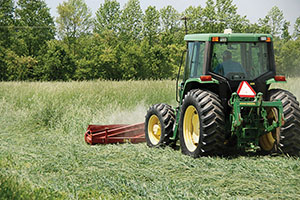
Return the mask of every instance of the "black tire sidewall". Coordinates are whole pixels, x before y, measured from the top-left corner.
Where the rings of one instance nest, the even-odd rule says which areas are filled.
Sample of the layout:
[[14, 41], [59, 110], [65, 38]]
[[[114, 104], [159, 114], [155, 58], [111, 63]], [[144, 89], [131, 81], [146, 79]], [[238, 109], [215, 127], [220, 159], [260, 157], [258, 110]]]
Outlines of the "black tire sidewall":
[[[153, 105], [148, 111], [145, 118], [145, 134], [146, 142], [149, 147], [158, 147], [162, 146], [165, 139], [165, 128], [162, 116], [160, 112], [156, 109], [155, 108], [156, 105]], [[159, 142], [157, 144], [153, 144], [150, 139], [149, 136], [148, 129], [149, 119], [154, 115], [156, 115], [158, 118], [160, 122], [161, 126], [161, 136]]]
[[281, 89], [273, 89], [269, 90], [269, 99], [270, 101], [274, 101], [277, 99], [281, 101], [283, 106], [283, 113], [285, 120], [285, 124], [281, 127], [280, 132], [280, 141], [279, 141], [281, 149], [284, 153], [293, 156], [300, 156], [300, 125], [299, 120], [300, 112], [299, 103], [294, 95], [288, 91]]
[[[203, 124], [201, 118], [202, 113], [201, 108], [195, 97], [189, 93], [188, 94], [184, 99], [184, 101], [182, 105], [181, 110], [179, 126], [179, 136], [181, 149], [182, 153], [190, 156], [195, 158], [200, 156], [201, 152], [201, 145], [203, 138]], [[194, 106], [196, 109], [198, 113], [200, 128], [200, 134], [197, 148], [192, 152], [188, 150], [188, 149], [186, 146], [183, 133], [183, 124], [185, 113], [187, 109], [190, 105]]]

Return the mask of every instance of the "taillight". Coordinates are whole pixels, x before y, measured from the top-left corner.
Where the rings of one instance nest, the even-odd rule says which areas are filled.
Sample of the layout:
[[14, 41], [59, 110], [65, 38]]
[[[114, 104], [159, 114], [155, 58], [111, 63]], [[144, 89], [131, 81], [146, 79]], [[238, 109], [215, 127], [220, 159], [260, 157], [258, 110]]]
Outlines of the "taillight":
[[275, 81], [286, 81], [286, 77], [284, 76], [276, 76], [274, 77]]
[[212, 76], [210, 75], [203, 75], [205, 76], [200, 76], [201, 81], [212, 81]]

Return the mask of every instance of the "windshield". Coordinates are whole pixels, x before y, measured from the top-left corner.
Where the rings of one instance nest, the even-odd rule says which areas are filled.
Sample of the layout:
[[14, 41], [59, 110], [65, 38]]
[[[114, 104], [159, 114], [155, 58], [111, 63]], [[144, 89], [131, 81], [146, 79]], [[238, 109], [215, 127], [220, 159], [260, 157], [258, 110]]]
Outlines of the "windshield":
[[269, 71], [269, 59], [267, 48], [267, 43], [263, 42], [258, 42], [240, 43], [234, 42], [236, 43], [214, 43], [213, 45], [212, 60], [210, 68], [210, 71], [226, 77], [232, 80], [238, 80], [245, 79], [252, 80], [265, 73]]

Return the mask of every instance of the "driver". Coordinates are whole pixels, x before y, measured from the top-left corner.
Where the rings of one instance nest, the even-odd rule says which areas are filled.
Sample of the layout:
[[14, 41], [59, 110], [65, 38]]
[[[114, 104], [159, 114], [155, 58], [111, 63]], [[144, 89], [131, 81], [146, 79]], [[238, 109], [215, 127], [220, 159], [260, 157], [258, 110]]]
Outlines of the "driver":
[[227, 50], [223, 52], [223, 63], [219, 64], [214, 71], [214, 72], [219, 74], [222, 75], [227, 76], [228, 73], [242, 73], [246, 74], [245, 70], [244, 69], [239, 62], [232, 61], [232, 53], [229, 51]]

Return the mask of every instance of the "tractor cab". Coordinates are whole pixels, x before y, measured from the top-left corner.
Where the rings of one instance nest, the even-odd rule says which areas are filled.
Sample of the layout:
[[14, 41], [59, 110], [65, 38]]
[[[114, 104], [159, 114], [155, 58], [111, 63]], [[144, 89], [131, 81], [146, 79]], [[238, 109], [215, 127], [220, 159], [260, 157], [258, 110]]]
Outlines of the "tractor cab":
[[[223, 102], [223, 106], [227, 108], [227, 102], [230, 98], [232, 93], [236, 91], [241, 81], [248, 81], [255, 91], [266, 94], [270, 84], [266, 84], [268, 80], [274, 78], [275, 74], [275, 65], [272, 38], [272, 36], [268, 34], [252, 34], [230, 33], [218, 34], [192, 34], [184, 36], [187, 43], [187, 50], [184, 76], [179, 96], [183, 97], [189, 90], [197, 88], [207, 89], [219, 95]], [[209, 83], [209, 81], [218, 82], [218, 84], [201, 84], [204, 83]]]
[[218, 79], [226, 79], [230, 81], [239, 80], [253, 80], [265, 77], [264, 75], [269, 72], [275, 73], [274, 57], [272, 45], [272, 36], [267, 34], [194, 34], [190, 35], [186, 35], [185, 40], [187, 43], [187, 52], [185, 74], [185, 79], [192, 78], [198, 78], [202, 75], [210, 74]]

